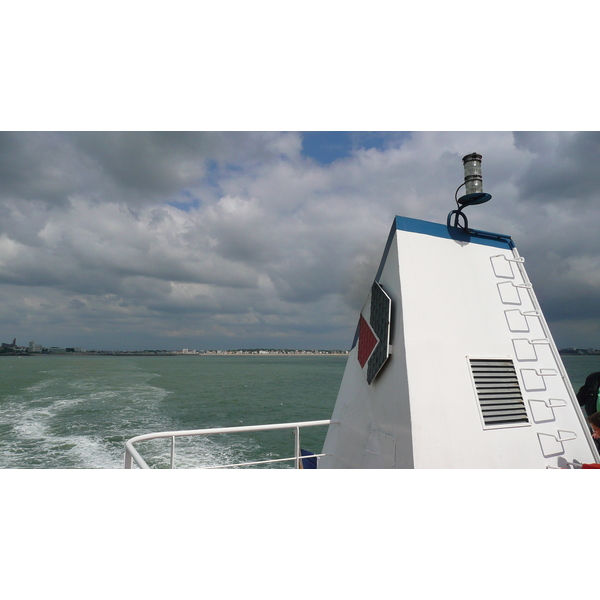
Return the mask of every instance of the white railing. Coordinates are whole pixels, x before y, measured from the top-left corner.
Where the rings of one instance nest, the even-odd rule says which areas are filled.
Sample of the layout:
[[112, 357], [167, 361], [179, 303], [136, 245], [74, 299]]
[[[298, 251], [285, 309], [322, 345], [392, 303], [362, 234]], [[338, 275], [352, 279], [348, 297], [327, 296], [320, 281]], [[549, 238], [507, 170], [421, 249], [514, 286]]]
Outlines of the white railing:
[[148, 440], [162, 438], [171, 438], [171, 468], [175, 468], [175, 438], [229, 433], [253, 432], [260, 431], [290, 429], [294, 430], [294, 456], [287, 458], [276, 459], [203, 467], [208, 469], [219, 468], [229, 468], [287, 461], [295, 461], [295, 468], [300, 468], [302, 458], [308, 458], [324, 456], [324, 454], [314, 454], [301, 456], [300, 449], [300, 429], [304, 427], [323, 426], [338, 422], [329, 420], [249, 426], [243, 426], [190, 430], [153, 433], [141, 435], [130, 439], [126, 443], [124, 469], [134, 469], [134, 464], [143, 469], [150, 468], [133, 445], [135, 443]]

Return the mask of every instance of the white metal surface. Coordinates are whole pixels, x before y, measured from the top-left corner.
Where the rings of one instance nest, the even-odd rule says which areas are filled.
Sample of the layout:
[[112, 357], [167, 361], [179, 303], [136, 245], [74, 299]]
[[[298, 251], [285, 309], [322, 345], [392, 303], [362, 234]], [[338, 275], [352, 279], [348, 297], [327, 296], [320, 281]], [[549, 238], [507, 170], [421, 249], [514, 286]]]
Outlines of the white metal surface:
[[[600, 462], [598, 454], [519, 254], [506, 243], [495, 245], [397, 229], [378, 280], [393, 302], [391, 358], [377, 379], [368, 386], [361, 374], [354, 347], [349, 357], [332, 418], [340, 425], [330, 425], [318, 468], [545, 468], [557, 465], [558, 456], [570, 462]], [[514, 364], [528, 418], [525, 424], [485, 425], [469, 360], [478, 359], [510, 359]]]

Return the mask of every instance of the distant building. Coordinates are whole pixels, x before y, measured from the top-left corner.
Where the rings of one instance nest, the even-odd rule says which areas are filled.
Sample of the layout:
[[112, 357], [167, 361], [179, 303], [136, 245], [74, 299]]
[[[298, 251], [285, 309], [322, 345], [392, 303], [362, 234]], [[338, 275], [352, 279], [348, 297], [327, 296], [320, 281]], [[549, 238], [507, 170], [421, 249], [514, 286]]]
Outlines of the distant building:
[[13, 340], [12, 344], [2, 343], [2, 349], [12, 350], [16, 350], [17, 348], [16, 342], [16, 338], [13, 338]]

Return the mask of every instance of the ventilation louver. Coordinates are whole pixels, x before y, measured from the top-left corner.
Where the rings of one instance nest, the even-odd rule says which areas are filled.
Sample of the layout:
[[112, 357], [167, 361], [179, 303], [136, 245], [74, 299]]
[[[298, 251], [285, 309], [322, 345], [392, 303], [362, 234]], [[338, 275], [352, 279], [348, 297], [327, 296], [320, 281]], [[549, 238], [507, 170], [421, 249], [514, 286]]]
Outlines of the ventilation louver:
[[513, 362], [509, 359], [470, 359], [471, 367], [485, 426], [496, 425], [507, 425], [520, 424], [529, 422]]

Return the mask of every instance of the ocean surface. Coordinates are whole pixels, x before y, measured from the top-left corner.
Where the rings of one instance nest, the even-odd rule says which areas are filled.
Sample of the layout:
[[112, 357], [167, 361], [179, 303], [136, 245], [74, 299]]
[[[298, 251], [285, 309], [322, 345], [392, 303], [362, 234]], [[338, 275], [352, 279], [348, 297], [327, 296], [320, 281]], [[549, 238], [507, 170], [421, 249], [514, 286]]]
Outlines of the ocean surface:
[[[123, 467], [124, 445], [128, 438], [150, 432], [330, 419], [346, 362], [347, 356], [168, 356], [146, 357], [74, 355], [62, 356], [0, 357], [0, 468], [77, 469], [115, 469]], [[293, 456], [294, 440], [291, 430], [176, 439], [176, 468], [189, 468]], [[564, 356], [563, 361], [576, 392], [589, 373], [600, 370], [600, 356]], [[136, 446], [151, 468], [168, 468], [170, 464], [170, 440], [152, 440]], [[327, 427], [302, 429], [300, 446], [314, 452], [321, 451]], [[292, 462], [275, 463], [275, 468], [292, 468]]]
[[[347, 357], [331, 355], [171, 356], [39, 356], [0, 358], [0, 468], [114, 469], [123, 467], [125, 442], [134, 436], [152, 432], [327, 419], [331, 416]], [[294, 456], [294, 435], [288, 430], [262, 433], [225, 434], [176, 439], [176, 468], [187, 468]], [[152, 468], [168, 468], [170, 464], [170, 440], [153, 440], [135, 445]], [[301, 446], [315, 452], [321, 451], [327, 427], [301, 429]], [[275, 463], [275, 468], [292, 468], [292, 462]]]

